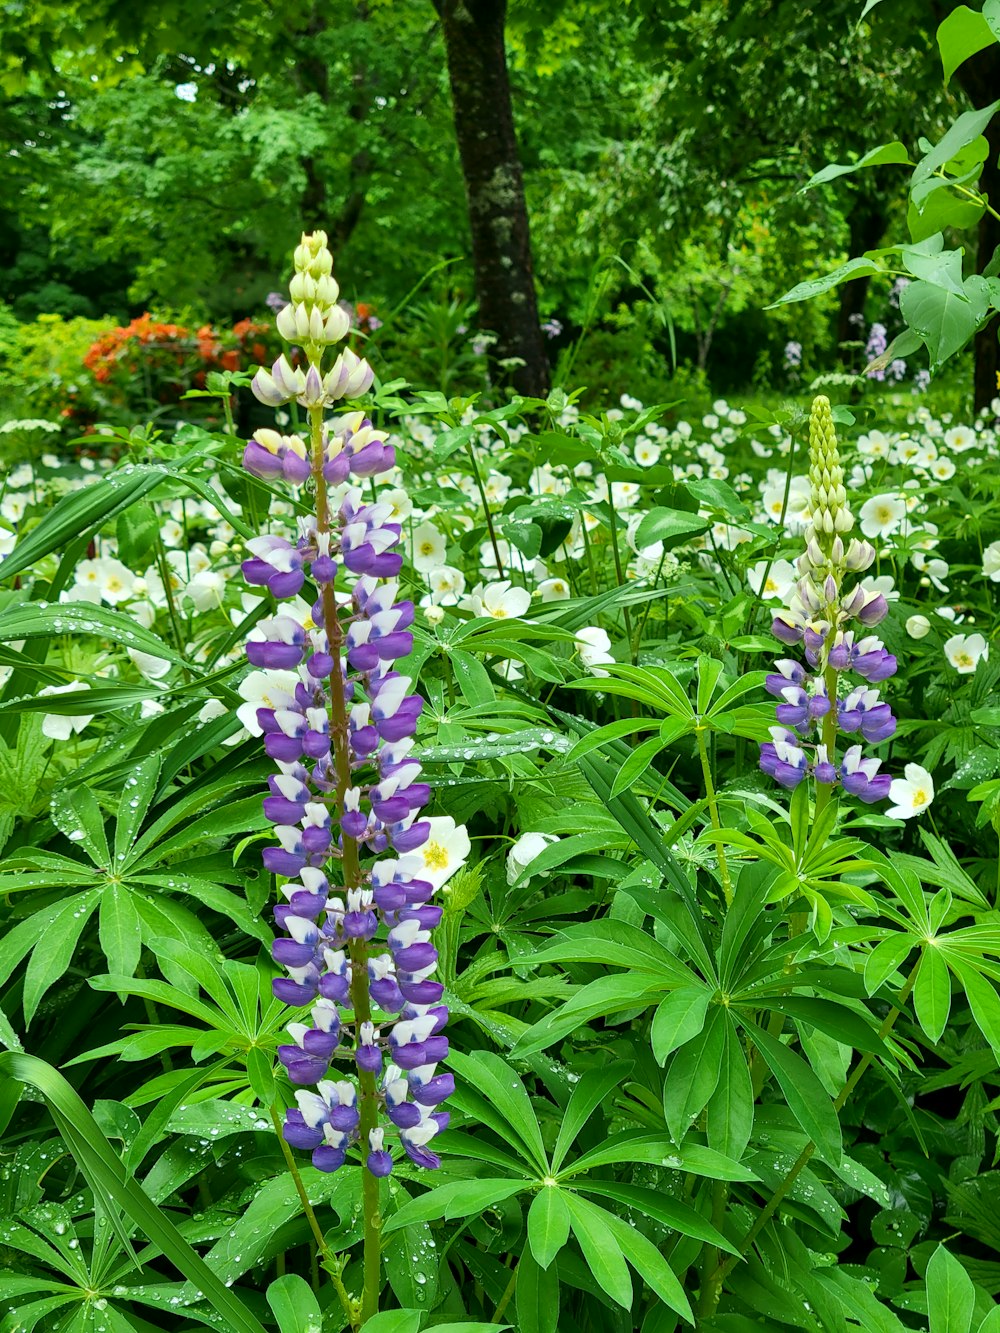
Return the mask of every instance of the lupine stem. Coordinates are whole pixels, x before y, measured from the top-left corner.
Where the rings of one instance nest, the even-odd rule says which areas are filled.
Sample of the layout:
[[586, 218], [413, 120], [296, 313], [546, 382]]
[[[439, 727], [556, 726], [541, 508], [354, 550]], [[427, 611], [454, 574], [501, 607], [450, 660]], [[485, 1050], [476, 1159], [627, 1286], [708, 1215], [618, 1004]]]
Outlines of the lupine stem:
[[[341, 656], [344, 639], [332, 583], [325, 583], [322, 590], [323, 613], [330, 654], [334, 663], [329, 685], [331, 746], [337, 779], [334, 809], [342, 809], [345, 793], [351, 784], [349, 729], [344, 692], [344, 676]], [[361, 1324], [377, 1312], [381, 1285], [381, 1218], [378, 1180], [370, 1171], [362, 1169], [364, 1233], [363, 1290], [361, 1305]], [[349, 946], [351, 965], [351, 1002], [356, 1028], [372, 1019], [368, 989], [368, 942], [363, 939], [352, 939]], [[316, 488], [317, 531], [323, 533], [330, 531], [330, 517], [326, 483], [323, 473], [322, 406], [309, 408], [314, 483]], [[375, 1072], [359, 1069], [359, 1135], [363, 1155], [371, 1130], [378, 1127], [378, 1098]], [[357, 840], [344, 834], [342, 865], [345, 892], [359, 888], [362, 882]]]

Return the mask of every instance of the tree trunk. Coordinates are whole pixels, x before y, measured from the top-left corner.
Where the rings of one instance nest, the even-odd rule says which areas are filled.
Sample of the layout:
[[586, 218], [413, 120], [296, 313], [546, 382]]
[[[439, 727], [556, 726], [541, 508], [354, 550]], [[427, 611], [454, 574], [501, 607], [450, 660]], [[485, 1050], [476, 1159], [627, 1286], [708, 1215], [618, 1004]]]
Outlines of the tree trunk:
[[[866, 192], [862, 187], [856, 192], [848, 218], [850, 233], [850, 257], [856, 257], [877, 246], [884, 234], [887, 219], [884, 201], [880, 195]], [[841, 285], [837, 327], [837, 339], [840, 361], [846, 365], [857, 361], [854, 351], [843, 345], [848, 342], [864, 341], [864, 309], [871, 278], [862, 277]]]
[[[977, 412], [990, 404], [1000, 391], [997, 375], [1000, 370], [1000, 317], [995, 316], [975, 335], [974, 406]], [[975, 107], [982, 107], [994, 100], [1000, 83], [1000, 46], [995, 43], [963, 64], [958, 71], [961, 84]], [[996, 209], [1000, 200], [1000, 118], [995, 116], [984, 132], [990, 148], [979, 181], [979, 190], [988, 196], [991, 205]], [[978, 228], [977, 268], [980, 273], [989, 265], [1000, 244], [1000, 221], [985, 211]]]
[[522, 362], [512, 370], [497, 369], [522, 394], [544, 398], [549, 389], [549, 367], [539, 321], [533, 276], [529, 228], [521, 166], [515, 133], [504, 42], [506, 0], [433, 0], [442, 24], [452, 96], [457, 141], [467, 195], [480, 326], [497, 336], [491, 357], [495, 364], [512, 357]]

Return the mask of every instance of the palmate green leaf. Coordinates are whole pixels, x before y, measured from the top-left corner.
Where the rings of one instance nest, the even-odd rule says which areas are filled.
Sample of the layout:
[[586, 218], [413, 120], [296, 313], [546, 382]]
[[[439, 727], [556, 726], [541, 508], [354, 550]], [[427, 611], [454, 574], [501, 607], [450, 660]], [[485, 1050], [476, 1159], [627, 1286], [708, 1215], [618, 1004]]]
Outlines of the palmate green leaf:
[[512, 1058], [519, 1059], [547, 1048], [598, 1016], [611, 1017], [619, 1013], [651, 1004], [666, 987], [647, 973], [630, 973], [599, 978], [580, 989], [568, 1003], [541, 1019], [519, 1037], [511, 1051]]
[[[90, 603], [67, 602], [63, 603], [26, 602], [15, 608], [8, 607], [0, 615], [0, 639], [9, 642], [18, 640], [63, 635], [91, 635], [127, 648], [134, 648], [179, 665], [186, 660], [163, 640], [127, 615]], [[58, 695], [48, 701], [53, 705], [48, 711], [58, 713]], [[4, 560], [4, 571], [13, 556]]]
[[440, 1185], [405, 1203], [385, 1221], [383, 1229], [386, 1235], [420, 1222], [431, 1221], [441, 1218], [448, 1220], [482, 1214], [486, 1210], [502, 1201], [528, 1189], [530, 1183], [526, 1177], [517, 1179], [497, 1178], [481, 1178], [455, 1181]]
[[[45, 911], [37, 913], [40, 929], [26, 970], [22, 1001], [26, 1023], [30, 1024], [45, 993], [68, 969], [80, 938], [98, 902], [99, 891], [94, 889], [75, 896], [63, 904], [51, 914]], [[20, 923], [25, 926], [35, 922], [33, 917], [30, 922]]]
[[517, 1265], [515, 1297], [519, 1333], [558, 1333], [560, 1302], [560, 1284], [557, 1268], [538, 1264], [530, 1248], [522, 1253]]
[[499, 1056], [487, 1051], [464, 1054], [452, 1051], [448, 1062], [460, 1078], [488, 1099], [505, 1119], [542, 1175], [549, 1175], [549, 1164], [537, 1118], [525, 1088], [515, 1073]]
[[536, 876], [553, 870], [578, 856], [599, 852], [610, 851], [608, 833], [601, 831], [572, 834], [546, 846], [523, 870], [515, 881], [515, 888]]
[[842, 1158], [842, 1143], [840, 1123], [829, 1097], [806, 1061], [754, 1023], [740, 1020], [747, 1035], [760, 1052], [772, 1073], [792, 1113], [816, 1148], [819, 1157], [835, 1166]]
[[619, 1305], [627, 1309], [631, 1308], [633, 1297], [632, 1283], [620, 1244], [608, 1221], [610, 1214], [576, 1195], [567, 1194], [573, 1233], [579, 1244], [588, 1268], [602, 1289]]
[[142, 939], [142, 924], [129, 887], [118, 882], [110, 881], [101, 896], [99, 923], [99, 941], [110, 971], [132, 977], [140, 959]]
[[53, 795], [50, 808], [53, 821], [58, 829], [72, 842], [80, 846], [85, 850], [95, 866], [103, 870], [111, 866], [111, 856], [105, 832], [104, 819], [93, 792], [84, 785], [59, 790]]
[[703, 1029], [675, 1053], [664, 1080], [663, 1099], [665, 1119], [674, 1142], [680, 1144], [718, 1086], [726, 1044], [728, 1023], [720, 1005], [714, 1005], [708, 1013]]
[[692, 1323], [694, 1318], [689, 1301], [678, 1278], [658, 1248], [632, 1224], [602, 1209], [606, 1224], [631, 1265], [665, 1305]]
[[951, 1007], [951, 982], [947, 964], [938, 949], [932, 944], [927, 944], [922, 952], [913, 991], [914, 1010], [921, 1028], [931, 1042], [936, 1044], [940, 1039], [947, 1025]]
[[434, 1233], [427, 1222], [413, 1224], [393, 1234], [389, 1239], [385, 1258], [388, 1279], [394, 1294], [403, 1307], [433, 1306], [437, 1303], [439, 1260]]
[[552, 1157], [552, 1172], [558, 1172], [562, 1165], [569, 1150], [597, 1107], [604, 1101], [605, 1097], [627, 1077], [633, 1067], [632, 1062], [616, 1061], [602, 1068], [589, 1070], [581, 1076], [574, 1086], [568, 1103], [563, 1113]]
[[213, 1309], [224, 1319], [232, 1333], [265, 1333], [262, 1325], [179, 1233], [174, 1225], [130, 1177], [81, 1098], [59, 1072], [34, 1056], [8, 1052], [0, 1054], [0, 1076], [33, 1086], [44, 1096], [61, 1136], [90, 1185], [116, 1204], [192, 1285], [192, 1293], [200, 1290]]
[[622, 920], [603, 918], [591, 922], [568, 926], [559, 932], [554, 941], [533, 955], [532, 963], [559, 961], [591, 962], [628, 968], [634, 971], [650, 973], [664, 983], [664, 987], [697, 986], [698, 976], [682, 964], [669, 949], [645, 931]]
[[530, 1250], [535, 1260], [542, 1268], [547, 1269], [568, 1240], [570, 1225], [570, 1213], [564, 1191], [554, 1184], [541, 1189], [530, 1205], [527, 1220], [527, 1233]]
[[706, 1113], [706, 1131], [709, 1147], [736, 1161], [741, 1160], [751, 1137], [755, 1113], [754, 1093], [746, 1056], [734, 1025], [727, 1023], [725, 1048], [718, 1085], [708, 1102]]
[[739, 1253], [735, 1246], [691, 1205], [663, 1190], [623, 1183], [585, 1178], [580, 1178], [574, 1181], [574, 1189], [611, 1199], [648, 1218], [657, 1221], [679, 1233], [699, 1240], [732, 1254]]
[[116, 820], [114, 845], [115, 866], [122, 864], [149, 809], [156, 791], [161, 765], [161, 756], [155, 753], [140, 762], [124, 782]]
[[[618, 770], [611, 788], [611, 796], [615, 797], [625, 791], [630, 790], [649, 767], [664, 747], [664, 741], [658, 735], [647, 740], [636, 747]], [[687, 725], [683, 719], [668, 719], [668, 721], [677, 723], [681, 730], [685, 730]]]

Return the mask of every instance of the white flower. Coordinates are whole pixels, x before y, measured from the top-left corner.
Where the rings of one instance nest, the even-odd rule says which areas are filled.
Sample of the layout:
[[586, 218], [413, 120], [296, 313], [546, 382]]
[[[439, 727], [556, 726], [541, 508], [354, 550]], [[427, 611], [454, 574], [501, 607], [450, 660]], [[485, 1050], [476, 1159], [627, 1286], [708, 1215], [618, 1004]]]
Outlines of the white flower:
[[639, 466], [648, 467], [654, 466], [659, 460], [661, 452], [660, 448], [645, 437], [639, 437], [634, 448], [634, 457]]
[[959, 674], [970, 674], [974, 673], [980, 660], [986, 660], [988, 656], [988, 646], [984, 637], [977, 632], [971, 635], [957, 634], [948, 639], [944, 646], [946, 658]]
[[1000, 583], [1000, 541], [996, 541], [987, 546], [983, 553], [983, 574], [991, 581]]
[[864, 456], [875, 458], [887, 458], [891, 447], [891, 441], [884, 433], [878, 430], [872, 430], [866, 434], [862, 434], [857, 441], [858, 452]]
[[295, 670], [253, 670], [239, 683], [238, 692], [246, 702], [237, 708], [237, 716], [251, 736], [260, 736], [264, 733], [257, 720], [257, 709], [296, 708], [295, 693], [300, 677]]
[[497, 619], [519, 618], [526, 612], [531, 603], [531, 595], [526, 589], [514, 586], [507, 580], [484, 586], [480, 584], [462, 601], [461, 606], [477, 617], [491, 617]]
[[16, 542], [16, 533], [0, 526], [0, 558], [6, 557], [12, 551]]
[[907, 512], [905, 501], [895, 494], [888, 493], [874, 496], [865, 502], [860, 511], [860, 527], [863, 534], [869, 538], [884, 537], [897, 531]]
[[977, 437], [975, 432], [971, 427], [963, 425], [957, 425], [945, 432], [944, 437], [944, 443], [954, 452], [963, 452], [977, 445]]
[[464, 864], [471, 850], [470, 838], [464, 825], [456, 826], [455, 820], [450, 815], [426, 820], [432, 826], [428, 840], [412, 855], [419, 866], [414, 873], [414, 877], [431, 883], [435, 889], [439, 888]]
[[[211, 698], [206, 701], [197, 716], [200, 723], [205, 724], [229, 713], [229, 709], [221, 699]], [[233, 746], [248, 738], [250, 732], [245, 725], [221, 742], [228, 747]], [[260, 735], [259, 731], [252, 734]], [[242, 710], [237, 710], [239, 714]]]
[[759, 561], [747, 571], [747, 582], [755, 593], [766, 599], [777, 598], [784, 601], [798, 577], [794, 566], [788, 561], [780, 559], [772, 562]]
[[408, 492], [403, 488], [396, 488], [380, 490], [378, 494], [378, 503], [383, 504], [388, 504], [392, 506], [392, 510], [387, 521], [395, 523], [405, 523], [412, 513], [414, 506]]
[[425, 521], [412, 530], [411, 537], [412, 563], [417, 571], [425, 573], [444, 564], [446, 552], [445, 538], [433, 523]]
[[918, 764], [908, 764], [904, 771], [905, 775], [904, 779], [894, 779], [890, 785], [889, 798], [894, 804], [885, 812], [890, 818], [907, 819], [923, 812], [930, 804], [934, 796], [934, 787], [931, 775]]
[[[54, 740], [67, 740], [74, 733], [79, 734], [89, 723], [95, 715], [74, 715], [44, 714], [41, 728], [43, 735]], [[89, 684], [82, 682], [74, 682], [63, 686], [46, 686], [38, 691], [38, 696], [51, 696], [91, 689]]]
[[615, 661], [610, 652], [611, 641], [607, 633], [598, 627], [585, 627], [576, 633], [575, 640], [581, 660], [595, 676], [606, 677], [608, 673], [599, 669], [603, 664]]
[[483, 487], [487, 502], [491, 505], [503, 505], [507, 500], [512, 482], [510, 477], [498, 472], [491, 471], [484, 481]]
[[940, 457], [933, 461], [929, 469], [932, 476], [939, 481], [946, 481], [955, 475], [956, 469], [955, 464], [949, 459], [945, 457]]
[[570, 587], [567, 581], [558, 577], [553, 577], [540, 583], [537, 590], [543, 603], [547, 603], [569, 599], [571, 595]]
[[172, 665], [169, 661], [133, 648], [127, 648], [127, 654], [142, 675], [151, 680], [159, 680], [168, 674]]
[[901, 595], [895, 587], [893, 578], [889, 575], [874, 576], [869, 574], [860, 580], [860, 586], [865, 592], [877, 594], [881, 594], [887, 602], [897, 601]]
[[191, 601], [198, 612], [204, 612], [214, 607], [222, 607], [227, 581], [223, 574], [203, 569], [193, 577], [184, 589], [184, 595]]
[[439, 605], [432, 603], [424, 607], [424, 613], [425, 619], [428, 625], [435, 627], [443, 622], [445, 615], [443, 608]]
[[559, 840], [555, 835], [535, 832], [530, 832], [522, 835], [511, 847], [506, 858], [506, 873], [508, 885], [513, 885], [525, 870], [541, 853], [549, 845]]
[[442, 565], [427, 571], [427, 581], [431, 591], [432, 603], [443, 605], [456, 605], [465, 590], [466, 582], [464, 574], [458, 568]]
[[28, 506], [28, 496], [19, 492], [14, 492], [6, 495], [0, 503], [0, 516], [10, 522], [18, 523], [23, 516]]
[[905, 628], [908, 635], [913, 639], [918, 640], [923, 638], [931, 631], [931, 623], [923, 614], [914, 614], [907, 619], [905, 623]]

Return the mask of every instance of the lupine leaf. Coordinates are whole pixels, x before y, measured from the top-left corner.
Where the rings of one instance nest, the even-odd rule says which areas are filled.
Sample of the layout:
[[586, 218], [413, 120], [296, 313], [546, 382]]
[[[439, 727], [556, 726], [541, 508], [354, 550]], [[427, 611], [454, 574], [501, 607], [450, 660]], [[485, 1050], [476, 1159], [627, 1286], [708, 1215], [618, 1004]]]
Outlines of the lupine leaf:
[[759, 1049], [779, 1086], [791, 1111], [815, 1146], [821, 1158], [834, 1164], [840, 1161], [842, 1154], [842, 1144], [840, 1124], [829, 1097], [806, 1061], [753, 1023], [744, 1023], [744, 1029], [753, 1044]]
[[560, 1299], [560, 1286], [557, 1268], [539, 1265], [535, 1259], [530, 1249], [525, 1249], [518, 1260], [515, 1296], [519, 1333], [557, 1333], [559, 1321]]
[[584, 1127], [592, 1114], [612, 1089], [618, 1086], [633, 1068], [631, 1062], [618, 1061], [601, 1068], [590, 1070], [583, 1074], [575, 1085], [562, 1117], [552, 1156], [552, 1171], [558, 1172], [570, 1147]]
[[0, 1075], [30, 1084], [42, 1093], [77, 1164], [90, 1182], [108, 1194], [143, 1232], [227, 1321], [232, 1333], [264, 1333], [263, 1327], [242, 1302], [183, 1238], [169, 1219], [128, 1175], [85, 1104], [68, 1082], [52, 1067], [32, 1056], [9, 1052], [0, 1054]]
[[606, 1211], [570, 1193], [566, 1198], [570, 1209], [572, 1229], [591, 1272], [603, 1290], [619, 1305], [627, 1309], [631, 1308], [633, 1297], [632, 1283], [620, 1245], [609, 1223], [609, 1215]]
[[564, 1191], [557, 1186], [547, 1186], [539, 1191], [529, 1207], [527, 1222], [527, 1232], [530, 1249], [536, 1261], [542, 1268], [547, 1269], [555, 1257], [567, 1242], [570, 1228], [570, 1214]]
[[523, 1085], [512, 1069], [498, 1056], [490, 1052], [481, 1051], [470, 1054], [452, 1052], [449, 1062], [463, 1080], [476, 1088], [495, 1105], [524, 1145], [532, 1159], [543, 1174], [549, 1173], [548, 1160], [536, 1115]]

